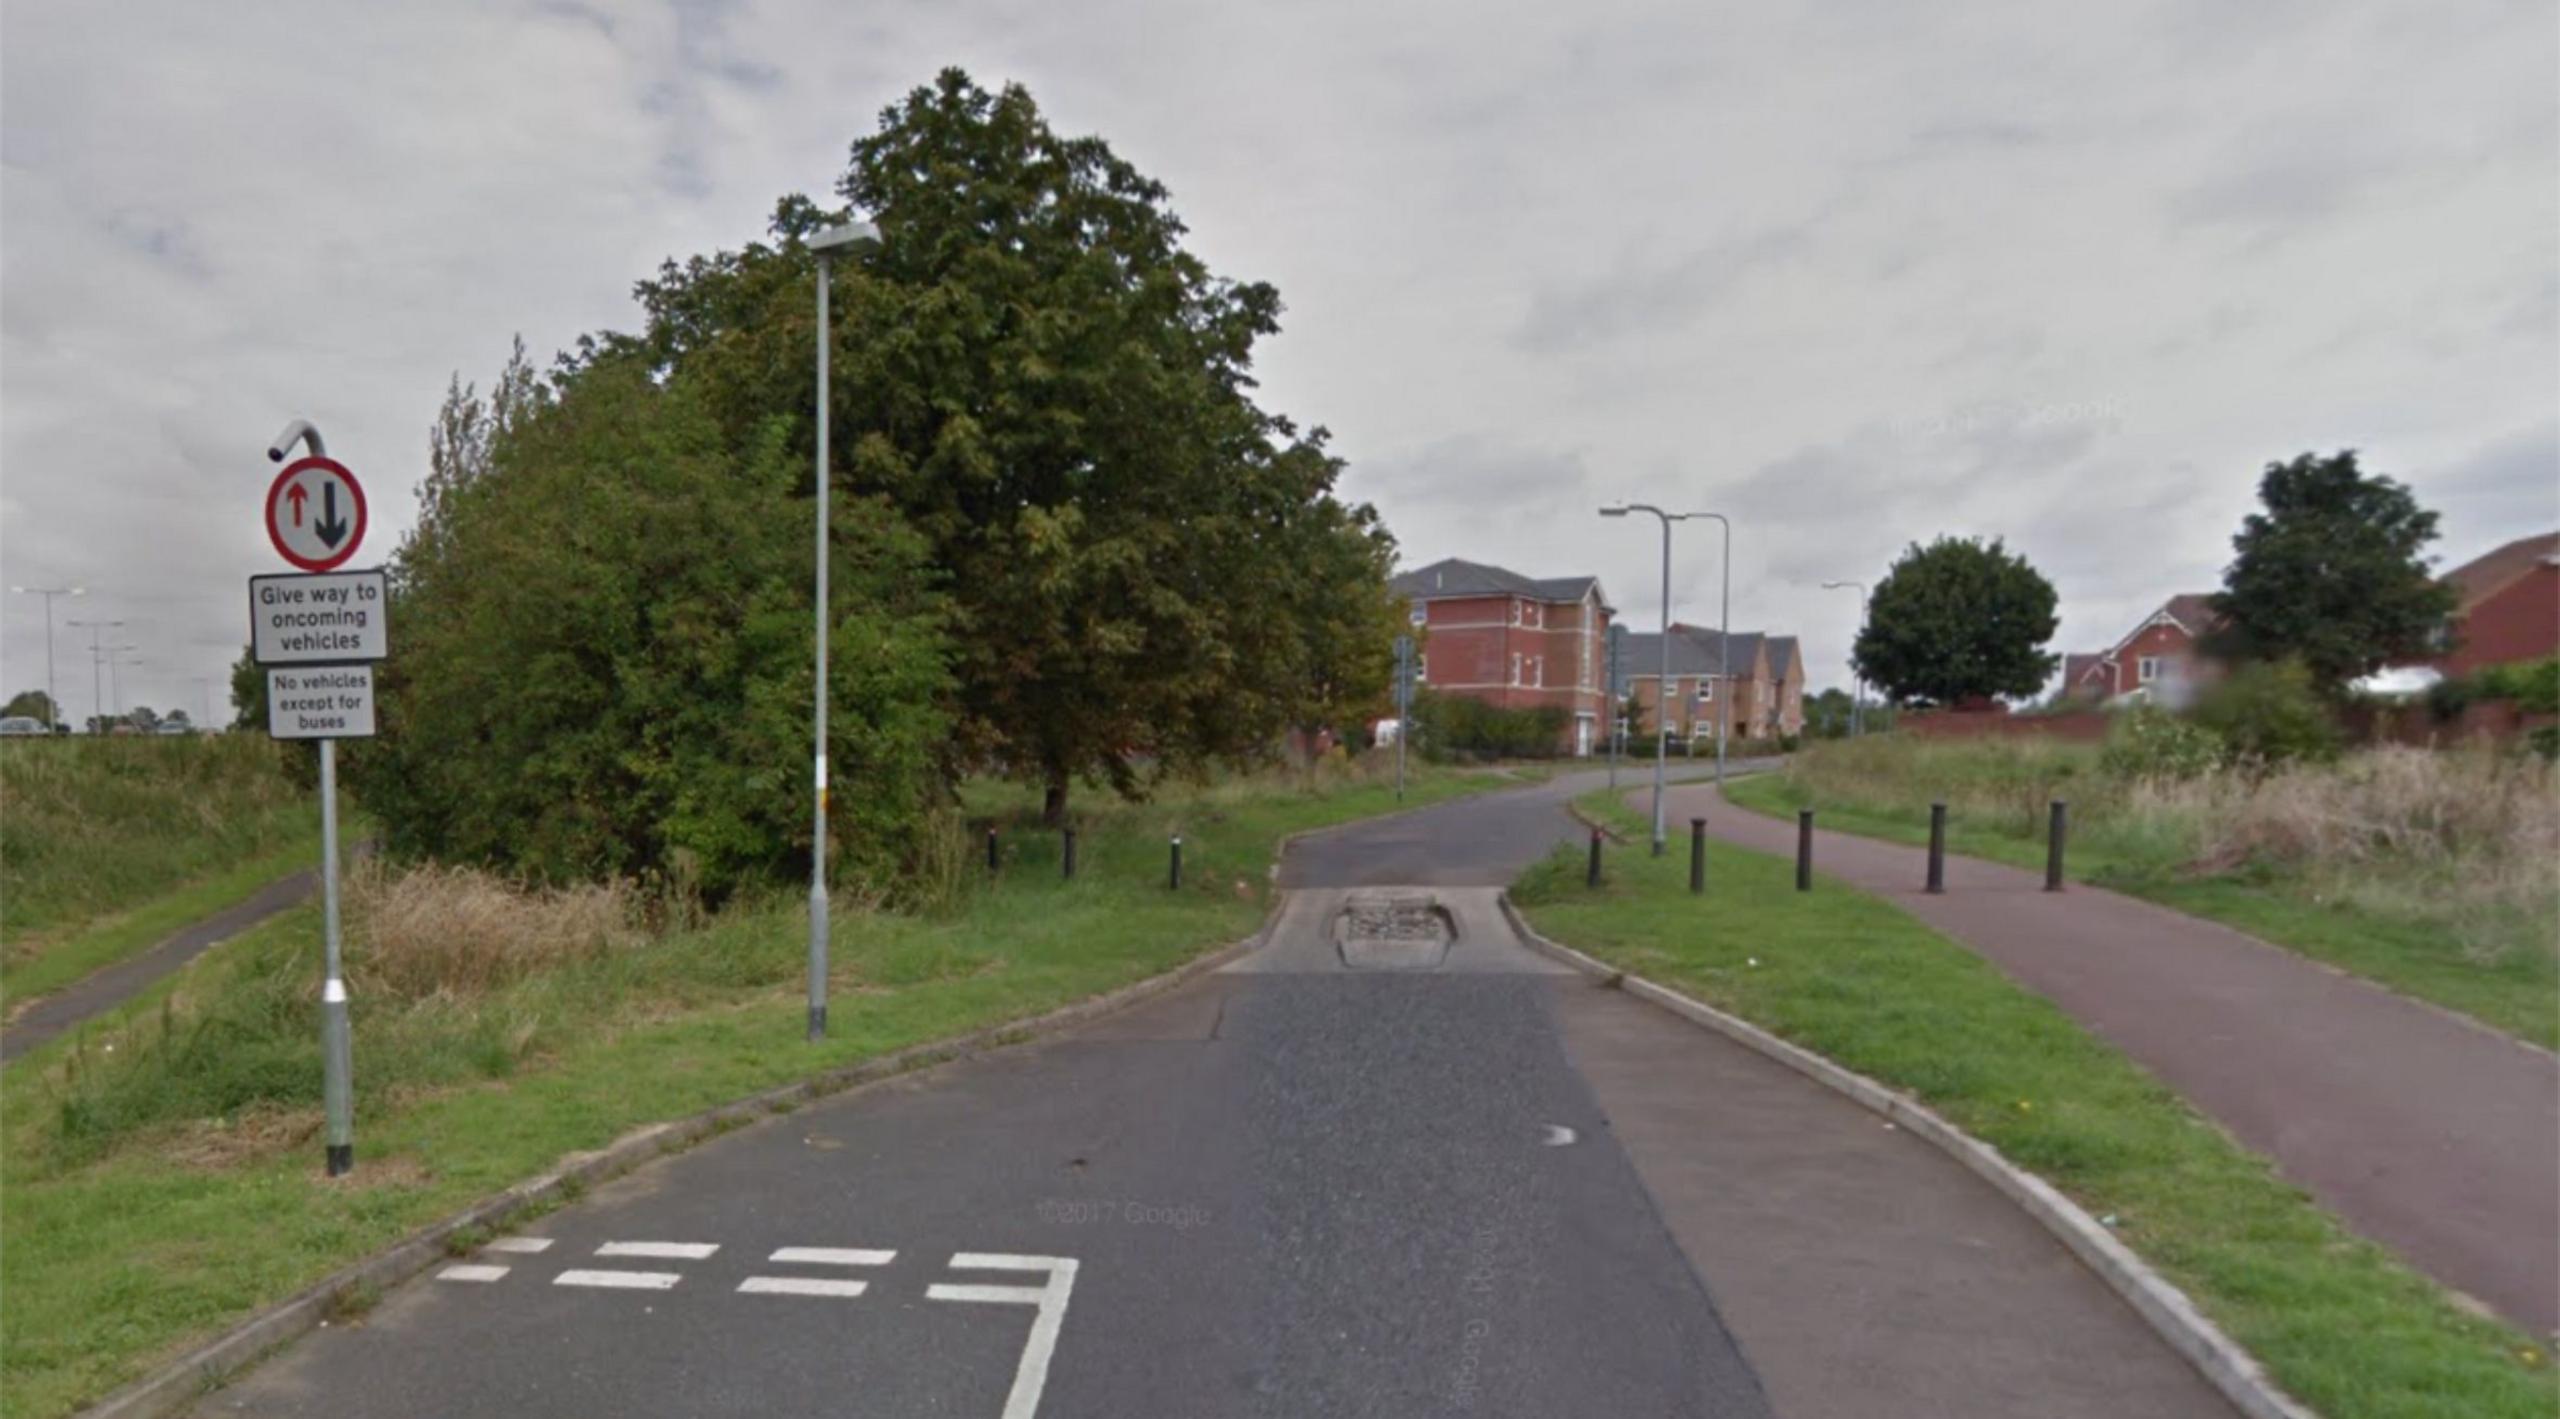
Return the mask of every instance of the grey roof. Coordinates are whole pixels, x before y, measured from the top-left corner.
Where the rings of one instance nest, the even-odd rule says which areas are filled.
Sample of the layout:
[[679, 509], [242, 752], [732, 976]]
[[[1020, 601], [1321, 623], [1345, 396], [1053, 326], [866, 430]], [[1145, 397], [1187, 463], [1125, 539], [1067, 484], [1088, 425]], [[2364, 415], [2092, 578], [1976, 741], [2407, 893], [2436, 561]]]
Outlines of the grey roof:
[[[1670, 668], [1671, 676], [1725, 675], [1724, 663], [1718, 652], [1719, 634], [1713, 629], [1674, 623], [1671, 629]], [[1617, 693], [1623, 696], [1632, 680], [1660, 675], [1661, 634], [1628, 632], [1620, 659]], [[1737, 632], [1732, 635], [1733, 663], [1746, 668], [1756, 661], [1764, 634], [1757, 632]], [[1792, 645], [1793, 637], [1782, 638]]]
[[1798, 649], [1798, 637], [1790, 636], [1768, 636], [1768, 647], [1773, 679], [1783, 681], [1794, 663]]
[[1500, 567], [1449, 558], [1390, 578], [1390, 590], [1414, 599], [1493, 595], [1512, 595], [1545, 602], [1576, 602], [1596, 587], [1596, 577], [1531, 578]]

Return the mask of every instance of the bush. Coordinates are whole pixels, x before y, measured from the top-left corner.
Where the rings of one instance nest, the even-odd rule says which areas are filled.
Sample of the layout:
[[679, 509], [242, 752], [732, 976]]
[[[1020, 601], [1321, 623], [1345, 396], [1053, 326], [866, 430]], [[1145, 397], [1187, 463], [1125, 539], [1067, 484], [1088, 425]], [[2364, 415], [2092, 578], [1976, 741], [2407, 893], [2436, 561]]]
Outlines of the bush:
[[2336, 759], [2343, 743], [2329, 705], [2316, 690], [2309, 670], [2296, 661], [2244, 665], [2204, 694], [2191, 714], [2194, 723], [2218, 737], [2233, 763], [2265, 768], [2300, 760], [2318, 763]]
[[1437, 762], [1552, 757], [1559, 754], [1568, 717], [1564, 708], [1551, 706], [1509, 710], [1461, 696], [1439, 694], [1426, 690], [1417, 695], [1412, 713], [1417, 746], [1425, 757]]
[[2560, 714], [2560, 657], [2548, 657], [2543, 660], [2487, 667], [2477, 673], [2470, 681], [2471, 693], [2479, 699], [2513, 700], [2520, 711], [2529, 714]]
[[2111, 727], [2099, 760], [2102, 771], [2116, 780], [2184, 780], [2209, 772], [2221, 763], [2225, 752], [2223, 741], [2213, 733], [2157, 707], [2143, 706], [2119, 717]]

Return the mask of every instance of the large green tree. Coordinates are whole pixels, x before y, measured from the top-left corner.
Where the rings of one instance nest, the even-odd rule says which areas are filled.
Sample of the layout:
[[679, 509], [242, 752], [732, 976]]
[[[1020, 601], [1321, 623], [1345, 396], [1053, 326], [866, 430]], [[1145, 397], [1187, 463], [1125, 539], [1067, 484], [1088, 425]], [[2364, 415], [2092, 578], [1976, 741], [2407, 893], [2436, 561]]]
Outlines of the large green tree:
[[2329, 693], [2395, 659], [2414, 659], [2432, 652], [2431, 640], [2455, 606], [2455, 592], [2431, 573], [2422, 552], [2437, 535], [2437, 514], [2420, 506], [2408, 488], [2389, 477], [2363, 473], [2353, 450], [2322, 457], [2307, 453], [2267, 466], [2258, 487], [2263, 510], [2249, 515], [2232, 541], [2236, 554], [2212, 603], [2221, 623], [2211, 642], [2220, 654], [2246, 660], [2296, 660], [2306, 667], [2317, 687]]
[[[1375, 545], [1374, 526], [1357, 510], [1327, 510], [1339, 467], [1321, 441], [1253, 402], [1252, 347], [1277, 329], [1280, 300], [1270, 285], [1220, 278], [1189, 250], [1165, 189], [1094, 138], [1058, 135], [1020, 87], [989, 93], [955, 68], [888, 108], [877, 132], [856, 143], [833, 210], [795, 196], [778, 205], [771, 242], [668, 265], [640, 288], [646, 328], [588, 342], [585, 360], [627, 353], [661, 375], [684, 377], [734, 440], [777, 415], [803, 415], [813, 381], [812, 232], [861, 212], [880, 229], [878, 249], [837, 263], [832, 466], [850, 492], [881, 495], [922, 537], [953, 607], [954, 765], [988, 763], [1043, 785], [1054, 817], [1078, 778], [1136, 792], [1150, 775], [1257, 750], [1311, 703], [1342, 704], [1376, 663], [1312, 618], [1271, 624], [1273, 593], [1304, 571], [1294, 555]], [[790, 434], [805, 459], [809, 422], [800, 418]], [[1371, 591], [1348, 618], [1365, 626]]]
[[0, 716], [34, 718], [44, 721], [49, 728], [57, 720], [57, 711], [48, 693], [38, 688], [18, 692], [9, 698], [4, 706], [0, 706]]
[[1899, 703], [1942, 706], [1994, 697], [2033, 695], [2051, 672], [2058, 658], [2042, 649], [2057, 630], [2055, 590], [2024, 558], [2008, 552], [2000, 539], [1985, 541], [1942, 537], [1924, 548], [1914, 543], [1873, 589], [1867, 622], [1855, 642], [1853, 661], [1860, 674]]

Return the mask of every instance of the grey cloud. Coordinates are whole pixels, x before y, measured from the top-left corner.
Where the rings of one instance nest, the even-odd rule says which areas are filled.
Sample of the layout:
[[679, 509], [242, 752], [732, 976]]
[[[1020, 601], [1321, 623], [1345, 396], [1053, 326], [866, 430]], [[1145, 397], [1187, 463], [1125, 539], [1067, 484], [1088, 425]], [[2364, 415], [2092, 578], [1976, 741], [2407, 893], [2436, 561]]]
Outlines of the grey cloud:
[[1768, 269], [1801, 258], [1812, 245], [1810, 222], [1761, 229], [1732, 237], [1665, 264], [1632, 260], [1590, 279], [1552, 285], [1535, 292], [1515, 338], [1523, 349], [1537, 353], [1553, 353], [1607, 342], [1633, 334], [1677, 330], [1688, 325], [1722, 293]]

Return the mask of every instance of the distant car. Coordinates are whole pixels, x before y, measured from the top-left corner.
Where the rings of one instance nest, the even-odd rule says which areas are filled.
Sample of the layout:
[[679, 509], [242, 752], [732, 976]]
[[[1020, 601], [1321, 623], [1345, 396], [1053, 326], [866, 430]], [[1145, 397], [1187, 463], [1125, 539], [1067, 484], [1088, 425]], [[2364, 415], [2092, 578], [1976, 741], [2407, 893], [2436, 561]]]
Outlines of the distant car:
[[164, 721], [157, 726], [153, 732], [162, 735], [175, 735], [182, 736], [191, 734], [193, 730], [191, 725], [184, 723], [173, 723]]
[[11, 716], [0, 719], [0, 737], [38, 737], [45, 736], [48, 732], [42, 720], [29, 716]]

